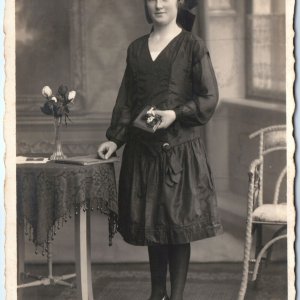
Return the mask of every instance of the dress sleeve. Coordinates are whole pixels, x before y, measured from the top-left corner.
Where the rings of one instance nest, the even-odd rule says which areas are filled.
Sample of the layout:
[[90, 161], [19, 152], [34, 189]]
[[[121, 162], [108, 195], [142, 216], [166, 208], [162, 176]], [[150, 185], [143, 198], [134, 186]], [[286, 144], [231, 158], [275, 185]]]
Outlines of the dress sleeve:
[[127, 52], [127, 57], [126, 61], [127, 63], [125, 71], [118, 94], [115, 105], [113, 109], [111, 121], [110, 125], [106, 132], [106, 136], [108, 140], [115, 142], [119, 148], [126, 143], [127, 139], [127, 128], [131, 121], [131, 107], [130, 100], [131, 102], [132, 80], [132, 73], [129, 61], [129, 49]]
[[209, 52], [205, 46], [198, 41], [193, 52], [192, 79], [193, 97], [184, 104], [177, 107], [174, 110], [176, 114], [176, 119], [184, 125], [187, 126], [197, 126], [206, 124], [213, 114], [217, 105], [219, 97], [217, 82], [210, 58]]

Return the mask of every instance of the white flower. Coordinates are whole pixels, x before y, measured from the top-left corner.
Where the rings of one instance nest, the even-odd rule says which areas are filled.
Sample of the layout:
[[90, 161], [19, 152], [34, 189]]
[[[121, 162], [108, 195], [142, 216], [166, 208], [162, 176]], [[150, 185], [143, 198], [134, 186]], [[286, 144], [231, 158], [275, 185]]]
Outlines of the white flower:
[[51, 100], [55, 102], [57, 102], [57, 98], [54, 96], [50, 98], [52, 99]]
[[146, 121], [148, 123], [150, 123], [156, 118], [152, 115], [148, 117]]
[[42, 90], [42, 95], [45, 97], [50, 97], [52, 95], [52, 91], [50, 87], [48, 86], [44, 86]]
[[69, 99], [71, 103], [72, 101], [72, 104], [76, 96], [76, 91], [70, 91], [68, 95], [68, 101]]

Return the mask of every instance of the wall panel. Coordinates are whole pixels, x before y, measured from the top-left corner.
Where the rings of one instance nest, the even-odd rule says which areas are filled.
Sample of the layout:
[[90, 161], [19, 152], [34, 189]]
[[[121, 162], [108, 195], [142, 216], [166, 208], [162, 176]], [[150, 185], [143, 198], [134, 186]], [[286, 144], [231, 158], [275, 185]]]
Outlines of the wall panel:
[[82, 154], [96, 151], [98, 143], [105, 139], [105, 131], [109, 123], [112, 110], [125, 67], [127, 47], [131, 41], [150, 30], [144, 16], [144, 10], [142, 1], [123, 0], [121, 3], [115, 0], [89, 1], [78, 0], [70, 1], [50, 1], [42, 5], [36, 0], [29, 0], [26, 5], [20, 0], [16, 2], [17, 10], [16, 20], [17, 50], [16, 56], [17, 62], [17, 139], [17, 153], [22, 153], [26, 150], [38, 152], [40, 143], [45, 145], [39, 148], [41, 152], [52, 152], [46, 149], [45, 142], [51, 148], [53, 137], [53, 126], [51, 117], [43, 115], [40, 110], [44, 100], [41, 94], [41, 90], [44, 85], [48, 85], [55, 91], [60, 84], [64, 84], [77, 91], [76, 103], [72, 108], [71, 116], [72, 124], [63, 130], [63, 141], [65, 151], [74, 154]]

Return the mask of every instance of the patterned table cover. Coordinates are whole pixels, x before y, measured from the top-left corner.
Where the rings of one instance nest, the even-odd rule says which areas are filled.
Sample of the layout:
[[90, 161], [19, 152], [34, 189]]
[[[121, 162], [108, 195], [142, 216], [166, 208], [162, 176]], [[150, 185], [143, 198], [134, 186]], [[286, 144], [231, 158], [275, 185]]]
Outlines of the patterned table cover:
[[116, 231], [117, 223], [117, 191], [115, 177], [114, 167], [113, 163], [96, 164], [85, 166], [56, 163], [52, 161], [44, 164], [17, 164], [17, 210], [18, 222], [24, 222], [25, 232], [36, 246], [36, 254], [41, 247], [43, 255], [47, 250], [47, 245], [49, 241], [53, 240], [57, 230], [61, 228], [66, 221], [72, 216], [72, 210], [75, 210], [75, 214], [79, 213], [80, 209], [92, 211], [96, 209], [100, 211], [108, 216], [109, 230], [109, 243], [111, 246], [112, 238]]

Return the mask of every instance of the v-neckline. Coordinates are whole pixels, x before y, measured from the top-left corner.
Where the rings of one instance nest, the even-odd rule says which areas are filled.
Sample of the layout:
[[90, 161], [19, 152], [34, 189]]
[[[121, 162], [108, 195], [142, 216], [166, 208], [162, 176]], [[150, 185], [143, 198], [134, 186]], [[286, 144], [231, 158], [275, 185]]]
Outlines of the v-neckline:
[[179, 33], [170, 40], [166, 45], [158, 54], [155, 59], [153, 59], [151, 53], [149, 45], [149, 38], [151, 33], [148, 34], [146, 42], [147, 46], [148, 53], [151, 61], [153, 63], [155, 63], [161, 55], [170, 45], [174, 40], [182, 34], [183, 30], [183, 28]]

